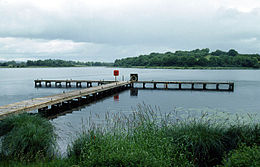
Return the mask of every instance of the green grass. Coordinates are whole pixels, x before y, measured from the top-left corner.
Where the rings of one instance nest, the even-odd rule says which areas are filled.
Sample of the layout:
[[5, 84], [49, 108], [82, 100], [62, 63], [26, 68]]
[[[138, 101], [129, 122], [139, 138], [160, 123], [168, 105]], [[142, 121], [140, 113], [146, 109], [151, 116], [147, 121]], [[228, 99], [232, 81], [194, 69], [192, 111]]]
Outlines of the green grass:
[[259, 167], [260, 165], [260, 146], [256, 146], [256, 145], [249, 147], [251, 146], [242, 145], [237, 149], [233, 150], [228, 154], [227, 158], [223, 160], [223, 166], [232, 167], [230, 166], [241, 167]]
[[53, 154], [55, 142], [54, 138], [53, 128], [47, 120], [37, 116], [25, 114], [10, 117], [0, 122], [2, 141], [2, 150], [0, 166], [83, 166], [166, 166], [201, 166], [201, 167], [221, 165], [228, 166], [237, 166], [229, 164], [246, 164], [243, 162], [238, 162], [240, 155], [244, 157], [246, 163], [259, 164], [260, 130], [259, 123], [250, 123], [246, 123], [240, 120], [231, 121], [227, 119], [222, 115], [224, 121], [219, 121], [221, 118], [214, 115], [208, 115], [204, 114], [195, 118], [185, 114], [182, 119], [174, 114], [163, 115], [149, 106], [143, 105], [137, 108], [131, 115], [127, 116], [118, 114], [106, 116], [106, 123], [103, 127], [97, 126], [87, 127], [79, 134], [78, 138], [73, 141], [68, 148], [68, 157], [60, 158]]
[[50, 158], [53, 157], [55, 148], [55, 138], [54, 129], [51, 123], [46, 119], [36, 115], [22, 114], [11, 116], [0, 121], [0, 135], [2, 136], [1, 143], [1, 159], [9, 160], [8, 159], [14, 160], [29, 161], [33, 161], [34, 159], [38, 159], [42, 157], [46, 158], [46, 157]]
[[6, 160], [0, 161], [0, 167], [73, 167], [77, 167], [77, 165], [73, 166], [75, 164], [74, 160], [68, 159], [55, 158], [50, 160], [48, 159], [39, 159], [32, 162], [20, 161], [10, 160]]
[[116, 117], [112, 124], [105, 129], [93, 129], [89, 131], [84, 131], [72, 145], [69, 152], [69, 157], [75, 157], [81, 166], [210, 166], [221, 165], [224, 157], [232, 150], [237, 149], [241, 144], [250, 145], [259, 145], [259, 141], [260, 133], [259, 124], [243, 124], [238, 122], [223, 122], [219, 123], [212, 118], [203, 117], [196, 119], [192, 119], [188, 118], [177, 121], [169, 116], [160, 116], [159, 120], [157, 114], [148, 106], [141, 108], [131, 116], [127, 118], [123, 117]]

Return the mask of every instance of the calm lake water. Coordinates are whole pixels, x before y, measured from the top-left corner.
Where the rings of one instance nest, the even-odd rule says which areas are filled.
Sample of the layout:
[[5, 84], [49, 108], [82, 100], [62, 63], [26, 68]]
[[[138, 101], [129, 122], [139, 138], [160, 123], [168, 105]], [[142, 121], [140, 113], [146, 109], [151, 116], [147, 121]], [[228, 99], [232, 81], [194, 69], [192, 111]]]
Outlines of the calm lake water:
[[[125, 80], [129, 80], [130, 73], [137, 73], [139, 76], [139, 80], [157, 80], [170, 81], [174, 80], [197, 81], [231, 81], [235, 82], [235, 88], [234, 92], [195, 91], [163, 90], [138, 90], [138, 96], [131, 96], [131, 91], [127, 90], [118, 94], [119, 99], [114, 99], [114, 96], [108, 97], [75, 110], [52, 120], [57, 132], [60, 137], [58, 141], [62, 154], [66, 151], [67, 144], [73, 139], [83, 126], [88, 126], [90, 116], [95, 122], [103, 122], [105, 113], [119, 113], [130, 114], [138, 104], [144, 104], [159, 108], [161, 112], [171, 112], [175, 110], [183, 110], [192, 112], [211, 111], [224, 112], [234, 114], [254, 114], [260, 112], [260, 70], [185, 70], [163, 69], [141, 69], [119, 68], [120, 74], [120, 81], [123, 75]], [[34, 88], [34, 79], [77, 79], [100, 80], [113, 80], [113, 72], [114, 68], [96, 67], [89, 67], [85, 68], [31, 68], [17, 69], [19, 68], [10, 69], [0, 68], [0, 105], [4, 105], [32, 98], [56, 94], [65, 91], [70, 91], [73, 89], [59, 88]]]

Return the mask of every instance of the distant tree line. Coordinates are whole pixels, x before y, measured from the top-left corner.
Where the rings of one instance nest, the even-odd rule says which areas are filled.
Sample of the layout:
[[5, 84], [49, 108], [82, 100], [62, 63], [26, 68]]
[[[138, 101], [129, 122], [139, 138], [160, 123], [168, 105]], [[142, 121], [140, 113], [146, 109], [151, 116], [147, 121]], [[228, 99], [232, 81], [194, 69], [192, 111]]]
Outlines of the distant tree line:
[[177, 51], [174, 53], [170, 52], [162, 53], [152, 53], [148, 55], [141, 55], [137, 57], [126, 58], [122, 59], [116, 59], [114, 65], [117, 66], [127, 67], [136, 66], [165, 66], [188, 67], [243, 67], [260, 68], [260, 63], [259, 65], [260, 58], [260, 54], [239, 54], [235, 49], [231, 49], [227, 52], [219, 50], [212, 52], [207, 48], [205, 49], [198, 49], [190, 51]]
[[7, 67], [30, 67], [34, 66], [45, 67], [69, 67], [86, 66], [113, 66], [113, 63], [95, 62], [86, 62], [72, 61], [58, 60], [49, 59], [45, 60], [40, 60], [32, 61], [34, 60], [29, 60], [26, 62], [18, 62], [14, 61], [0, 62], [0, 66]]

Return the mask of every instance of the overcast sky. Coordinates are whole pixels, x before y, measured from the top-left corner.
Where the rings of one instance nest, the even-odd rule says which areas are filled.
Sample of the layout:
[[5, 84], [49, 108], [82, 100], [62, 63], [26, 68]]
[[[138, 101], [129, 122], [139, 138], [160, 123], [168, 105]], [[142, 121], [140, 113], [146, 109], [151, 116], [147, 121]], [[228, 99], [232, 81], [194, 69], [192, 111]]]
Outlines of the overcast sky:
[[167, 0], [0, 0], [0, 60], [54, 59], [58, 59], [88, 61], [114, 61], [115, 59], [143, 54], [148, 54], [152, 52], [163, 52], [181, 50], [190, 50], [198, 48], [204, 48], [227, 50], [233, 48], [237, 50], [241, 53], [260, 53], [260, 0]]

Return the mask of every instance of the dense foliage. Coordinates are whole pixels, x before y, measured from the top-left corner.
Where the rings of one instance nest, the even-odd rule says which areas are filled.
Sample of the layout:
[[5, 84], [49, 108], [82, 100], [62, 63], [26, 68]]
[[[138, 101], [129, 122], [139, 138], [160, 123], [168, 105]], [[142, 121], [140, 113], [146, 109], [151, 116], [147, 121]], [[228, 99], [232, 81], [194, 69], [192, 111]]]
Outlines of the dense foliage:
[[227, 158], [225, 159], [224, 159], [223, 163], [224, 165], [222, 166], [226, 166], [233, 167], [231, 166], [238, 167], [244, 167], [248, 166], [253, 167], [259, 167], [260, 165], [260, 146], [255, 146], [257, 145], [252, 146], [248, 146], [242, 145], [237, 149], [233, 150], [229, 153]]
[[0, 66], [5, 67], [30, 67], [35, 66], [44, 67], [42, 66], [49, 67], [68, 67], [85, 66], [112, 66], [113, 64], [113, 63], [95, 62], [84, 62], [74, 61], [56, 60], [48, 59], [46, 60], [37, 60], [35, 61], [29, 60], [26, 62], [20, 62], [12, 61], [4, 62], [0, 63]]
[[260, 68], [259, 60], [260, 61], [260, 54], [240, 54], [235, 50], [231, 48], [228, 52], [220, 51], [222, 50], [217, 50], [213, 52], [206, 48], [207, 49], [198, 49], [190, 51], [177, 51], [174, 53], [169, 52], [163, 53], [152, 53], [148, 55], [141, 55], [138, 57], [134, 57], [121, 59], [117, 59], [114, 64], [116, 66], [130, 67], [133, 66], [160, 66], [189, 67], [243, 67]]

